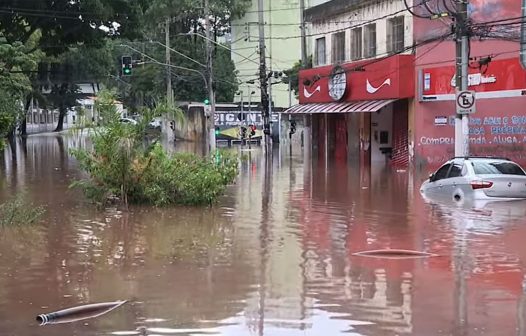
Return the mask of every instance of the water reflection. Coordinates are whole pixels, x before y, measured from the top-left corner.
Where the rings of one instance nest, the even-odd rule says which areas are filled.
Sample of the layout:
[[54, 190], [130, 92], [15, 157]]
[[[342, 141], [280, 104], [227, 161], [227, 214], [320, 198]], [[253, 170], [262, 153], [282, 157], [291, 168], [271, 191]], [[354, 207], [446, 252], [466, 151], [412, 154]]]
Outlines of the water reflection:
[[[31, 227], [2, 229], [0, 237], [0, 314], [3, 318], [0, 334], [34, 334], [33, 316], [43, 309], [125, 298], [132, 302], [110, 315], [84, 323], [56, 326], [39, 330], [40, 335], [447, 335], [525, 335], [525, 272], [526, 250], [522, 239], [526, 234], [526, 208], [523, 203], [453, 205], [425, 202], [417, 189], [425, 175], [411, 171], [393, 171], [387, 167], [360, 168], [352, 164], [321, 164], [305, 161], [303, 152], [274, 151], [272, 160], [266, 160], [260, 149], [244, 150], [239, 178], [217, 205], [210, 208], [177, 207], [169, 209], [137, 207], [126, 213], [111, 209], [101, 212], [91, 207], [77, 191], [67, 187], [79, 175], [76, 163], [67, 153], [68, 148], [87, 145], [85, 136], [32, 136], [6, 150], [0, 164], [3, 179], [0, 200], [25, 189], [33, 202], [46, 205], [48, 210], [41, 224]], [[435, 254], [439, 257], [412, 259], [380, 259], [355, 256], [355, 252], [385, 248], [416, 250]]]

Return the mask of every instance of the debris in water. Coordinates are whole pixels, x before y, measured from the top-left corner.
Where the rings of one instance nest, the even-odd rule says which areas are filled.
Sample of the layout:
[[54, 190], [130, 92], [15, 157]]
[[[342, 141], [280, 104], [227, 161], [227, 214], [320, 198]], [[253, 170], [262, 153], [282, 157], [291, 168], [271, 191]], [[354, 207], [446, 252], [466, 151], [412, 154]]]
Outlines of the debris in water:
[[381, 249], [379, 250], [374, 250], [364, 251], [353, 253], [353, 255], [380, 258], [399, 259], [410, 258], [414, 258], [435, 257], [439, 255], [426, 252], [420, 251], [400, 249]]
[[105, 314], [127, 302], [128, 301], [116, 301], [114, 302], [110, 302], [91, 304], [74, 307], [46, 314], [41, 314], [36, 317], [36, 321], [41, 325], [65, 323], [69, 323], [100, 316]]

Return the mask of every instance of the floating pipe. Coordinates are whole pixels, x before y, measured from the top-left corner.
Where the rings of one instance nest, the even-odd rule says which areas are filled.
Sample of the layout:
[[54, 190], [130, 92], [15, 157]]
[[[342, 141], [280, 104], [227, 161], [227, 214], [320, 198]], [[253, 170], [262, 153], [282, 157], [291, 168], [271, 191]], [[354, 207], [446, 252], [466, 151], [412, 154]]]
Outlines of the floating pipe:
[[117, 308], [128, 301], [116, 301], [114, 302], [110, 302], [91, 304], [69, 308], [55, 312], [45, 314], [41, 314], [36, 317], [36, 321], [41, 325], [51, 324], [68, 323], [100, 316], [109, 312], [112, 310]]
[[381, 249], [379, 250], [375, 250], [363, 251], [352, 254], [358, 256], [363, 256], [381, 258], [395, 258], [399, 259], [404, 258], [416, 258], [431, 257], [435, 257], [439, 255], [426, 252], [420, 251], [400, 249]]

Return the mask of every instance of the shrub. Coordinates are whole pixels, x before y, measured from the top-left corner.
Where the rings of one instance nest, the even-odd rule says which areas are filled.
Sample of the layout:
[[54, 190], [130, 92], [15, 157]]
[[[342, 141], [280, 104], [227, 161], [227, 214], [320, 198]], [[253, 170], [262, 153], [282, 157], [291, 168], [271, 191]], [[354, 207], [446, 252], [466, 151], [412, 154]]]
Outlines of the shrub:
[[[238, 172], [238, 160], [236, 156], [225, 153], [219, 153], [211, 158], [204, 158], [188, 153], [180, 153], [168, 155], [156, 141], [149, 145], [144, 141], [147, 124], [155, 115], [155, 110], [144, 111], [143, 121], [136, 125], [126, 125], [119, 122], [112, 107], [101, 99], [98, 108], [103, 116], [104, 127], [95, 130], [92, 137], [93, 149], [89, 151], [84, 149], [76, 149], [71, 152], [78, 160], [82, 169], [89, 173], [90, 179], [75, 182], [74, 185], [81, 187], [89, 198], [102, 205], [116, 200], [127, 206], [130, 203], [151, 204], [159, 206], [178, 203], [196, 205], [212, 203], [222, 194], [226, 186], [233, 182]], [[109, 100], [109, 95], [101, 96]]]

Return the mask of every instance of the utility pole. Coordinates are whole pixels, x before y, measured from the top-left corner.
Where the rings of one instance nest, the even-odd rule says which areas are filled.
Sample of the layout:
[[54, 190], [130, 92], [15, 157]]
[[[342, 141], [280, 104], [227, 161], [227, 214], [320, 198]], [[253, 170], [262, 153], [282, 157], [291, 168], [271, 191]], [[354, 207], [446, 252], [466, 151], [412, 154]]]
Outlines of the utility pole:
[[[469, 32], [467, 28], [468, 15], [467, 10], [469, 0], [462, 0], [457, 2], [457, 10], [455, 30], [456, 36], [456, 90], [457, 92], [468, 90], [468, 67], [469, 57], [468, 53], [469, 43]], [[455, 156], [461, 157], [462, 156], [469, 156], [469, 115], [465, 114], [456, 114], [455, 123]]]
[[263, 122], [264, 144], [266, 153], [270, 153], [270, 126], [269, 103], [269, 97], [267, 91], [267, 87], [268, 83], [267, 79], [266, 58], [265, 35], [264, 12], [264, 5], [263, 0], [258, 0], [258, 14], [259, 36], [259, 52], [260, 60], [259, 69], [261, 93], [261, 111], [263, 118]]
[[304, 68], [307, 66], [307, 62], [306, 41], [306, 34], [305, 19], [304, 15], [305, 7], [305, 0], [300, 0], [300, 21], [301, 27], [300, 25], [301, 33], [301, 56], [302, 68]]
[[166, 69], [167, 77], [167, 103], [169, 107], [174, 107], [173, 94], [171, 74], [171, 70], [169, 65], [171, 64], [170, 41], [170, 27], [171, 17], [167, 17], [165, 24], [165, 40], [166, 50], [165, 48], [166, 56], [166, 61], [165, 61], [167, 65]]
[[215, 126], [215, 94], [213, 76], [213, 55], [211, 41], [211, 35], [209, 15], [209, 0], [204, 0], [204, 12], [206, 28], [206, 56], [207, 60], [206, 64], [208, 76], [208, 80], [207, 85], [210, 107], [210, 112], [207, 118], [207, 131], [208, 135], [207, 140], [207, 148], [211, 153], [215, 152], [216, 147]]

